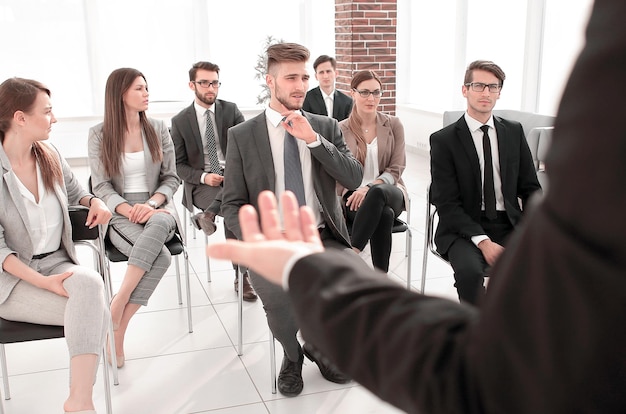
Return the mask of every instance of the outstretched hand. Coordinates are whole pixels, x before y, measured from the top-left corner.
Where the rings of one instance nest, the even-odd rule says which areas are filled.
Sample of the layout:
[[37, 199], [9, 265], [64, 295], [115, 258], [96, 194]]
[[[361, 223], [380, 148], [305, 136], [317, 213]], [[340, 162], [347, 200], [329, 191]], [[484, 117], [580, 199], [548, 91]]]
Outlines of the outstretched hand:
[[260, 274], [273, 283], [281, 284], [283, 271], [288, 261], [297, 255], [302, 256], [323, 251], [323, 247], [312, 211], [306, 206], [300, 207], [293, 193], [285, 192], [281, 198], [282, 203], [284, 232], [281, 226], [281, 222], [274, 193], [270, 191], [264, 191], [259, 194], [258, 204], [260, 213], [262, 231], [259, 227], [258, 215], [254, 207], [250, 205], [245, 205], [239, 209], [239, 218], [243, 241], [230, 240], [211, 244], [207, 247], [207, 254], [213, 258], [227, 260], [243, 265]]

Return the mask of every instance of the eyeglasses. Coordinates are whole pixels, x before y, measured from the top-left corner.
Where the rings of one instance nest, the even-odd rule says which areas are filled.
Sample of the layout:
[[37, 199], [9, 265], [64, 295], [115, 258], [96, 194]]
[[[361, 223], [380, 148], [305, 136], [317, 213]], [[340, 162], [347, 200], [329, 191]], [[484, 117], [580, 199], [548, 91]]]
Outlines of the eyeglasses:
[[477, 92], [482, 92], [487, 88], [488, 88], [490, 93], [495, 93], [500, 91], [502, 87], [502, 85], [498, 84], [488, 84], [477, 82], [471, 82], [473, 83], [468, 83], [464, 85], [467, 87], [471, 87], [472, 91]]
[[203, 80], [199, 80], [201, 81], [191, 81], [195, 84], [199, 85], [204, 88], [208, 88], [211, 86], [215, 88], [219, 88], [221, 86], [221, 82], [217, 80], [213, 81]]
[[372, 91], [368, 90], [363, 90], [353, 89], [353, 91], [357, 92], [360, 96], [364, 98], [368, 98], [371, 95], [373, 95], [375, 99], [376, 98], [380, 97], [382, 93], [382, 91], [377, 89], [377, 90]]

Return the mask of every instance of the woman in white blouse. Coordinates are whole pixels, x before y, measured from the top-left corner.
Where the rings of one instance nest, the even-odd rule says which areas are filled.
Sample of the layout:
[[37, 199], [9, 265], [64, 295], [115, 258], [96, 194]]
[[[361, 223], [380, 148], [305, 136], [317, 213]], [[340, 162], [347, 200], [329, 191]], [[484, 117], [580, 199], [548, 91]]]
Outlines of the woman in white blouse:
[[80, 205], [89, 207], [87, 225], [91, 227], [108, 223], [111, 213], [102, 202], [83, 189], [65, 161], [54, 148], [43, 142], [48, 139], [52, 124], [56, 122], [50, 102], [50, 91], [38, 81], [11, 77], [0, 85], [0, 163], [2, 167], [2, 183], [0, 188], [0, 261], [2, 268], [0, 275], [0, 317], [9, 320], [50, 325], [63, 325], [70, 358], [70, 393], [64, 404], [65, 412], [95, 413], [92, 398], [92, 389], [97, 370], [100, 351], [105, 341], [109, 320], [109, 313], [105, 302], [102, 278], [95, 270], [78, 266], [67, 205]]
[[176, 173], [174, 147], [168, 130], [164, 122], [148, 118], [145, 113], [148, 107], [148, 89], [146, 80], [142, 73], [133, 68], [121, 68], [112, 72], [107, 81], [105, 91], [105, 109], [103, 122], [90, 129], [88, 146], [93, 192], [104, 201], [113, 214], [108, 232], [111, 241], [119, 251], [128, 257], [127, 268], [121, 285], [110, 306], [115, 338], [117, 365], [121, 368], [124, 364], [124, 336], [130, 320], [140, 307], [147, 305], [148, 300], [171, 263], [171, 256], [164, 244], [172, 238], [177, 227], [176, 212], [171, 199], [181, 182]]
[[364, 70], [356, 73], [351, 80], [351, 91], [354, 103], [350, 116], [339, 124], [345, 140], [352, 153], [363, 166], [364, 175], [361, 186], [352, 192], [340, 187], [339, 194], [343, 196], [348, 227], [350, 231], [353, 250], [360, 254], [369, 241], [373, 266], [384, 272], [388, 272], [392, 237], [392, 229], [394, 221], [406, 207], [407, 194], [401, 176], [406, 166], [404, 130], [399, 118], [378, 112], [378, 107], [382, 94], [382, 82], [374, 71]]

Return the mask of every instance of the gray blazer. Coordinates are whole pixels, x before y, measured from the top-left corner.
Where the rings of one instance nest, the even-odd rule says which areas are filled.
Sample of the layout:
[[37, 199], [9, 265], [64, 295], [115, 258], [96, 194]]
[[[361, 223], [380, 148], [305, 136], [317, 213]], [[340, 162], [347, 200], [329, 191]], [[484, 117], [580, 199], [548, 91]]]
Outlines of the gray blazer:
[[[0, 239], [0, 263], [4, 263], [8, 255], [15, 254], [26, 266], [31, 264], [33, 253], [33, 243], [30, 236], [29, 221], [16, 176], [12, 172], [12, 168], [1, 144], [0, 146], [0, 162], [2, 169], [2, 184], [0, 188]], [[80, 199], [89, 194], [79, 183], [65, 160], [59, 155], [63, 174], [63, 185], [55, 184], [54, 190], [63, 212], [63, 229], [61, 241], [61, 248], [65, 249], [73, 263], [78, 264], [77, 258], [72, 238], [72, 229], [68, 209], [68, 205], [78, 205]], [[4, 303], [12, 291], [14, 287], [21, 279], [5, 271], [0, 271], [0, 303]]]
[[[258, 194], [265, 190], [275, 191], [275, 172], [267, 128], [265, 112], [230, 129], [228, 133], [229, 146], [227, 151], [222, 206], [222, 212], [226, 225], [241, 240], [241, 233], [238, 217], [238, 210], [245, 204], [251, 204], [257, 208]], [[322, 145], [310, 149], [312, 161], [312, 175], [316, 194], [322, 208], [322, 213], [326, 226], [330, 229], [337, 240], [349, 247], [349, 237], [341, 206], [335, 190], [336, 182], [340, 182], [345, 188], [354, 189], [360, 185], [362, 178], [362, 166], [354, 157], [346, 145], [336, 120], [329, 117], [302, 112], [313, 128], [320, 135]]]
[[[148, 188], [151, 195], [157, 192], [163, 194], [167, 201], [163, 207], [172, 213], [176, 219], [179, 230], [182, 229], [173, 201], [173, 196], [181, 182], [176, 173], [174, 147], [167, 127], [163, 121], [154, 119], [149, 119], [161, 141], [163, 156], [162, 162], [158, 163], [153, 162], [144, 133], [144, 155]], [[127, 201], [123, 198], [124, 188], [124, 175], [122, 174], [111, 178], [107, 177], [101, 159], [102, 130], [103, 124], [101, 123], [89, 129], [88, 147], [89, 161], [91, 173], [91, 183], [94, 194], [105, 202], [110, 211], [115, 212], [116, 207]]]
[[[204, 156], [202, 140], [202, 132], [198, 130], [198, 122], [194, 105], [193, 103], [172, 118], [171, 125], [171, 134], [175, 149], [177, 173], [184, 182], [182, 203], [189, 211], [193, 210], [192, 192], [195, 186], [201, 185], [200, 180], [204, 170]], [[225, 157], [227, 149], [227, 134], [229, 128], [240, 123], [245, 120], [243, 115], [234, 103], [217, 99], [215, 103], [215, 117], [220, 147]], [[212, 196], [213, 200], [221, 190], [221, 186], [217, 187], [207, 186], [207, 188], [213, 192]]]

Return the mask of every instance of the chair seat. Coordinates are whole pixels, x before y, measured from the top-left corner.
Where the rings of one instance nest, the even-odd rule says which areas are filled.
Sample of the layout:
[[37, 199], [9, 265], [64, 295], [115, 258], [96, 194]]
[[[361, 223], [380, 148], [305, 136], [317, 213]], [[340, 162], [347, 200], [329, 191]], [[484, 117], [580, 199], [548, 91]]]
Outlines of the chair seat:
[[407, 231], [408, 227], [407, 223], [397, 218], [396, 218], [393, 225], [392, 229], [392, 233], [401, 233]]
[[[105, 241], [106, 254], [110, 262], [120, 262], [127, 261], [128, 257], [119, 251], [107, 237]], [[184, 250], [183, 245], [179, 237], [176, 234], [172, 239], [168, 241], [165, 245], [173, 256], [181, 254]]]
[[21, 322], [11, 321], [0, 318], [0, 343], [4, 344], [15, 343], [37, 340], [60, 338], [64, 337], [64, 326], [44, 325]]

